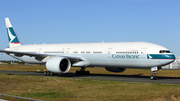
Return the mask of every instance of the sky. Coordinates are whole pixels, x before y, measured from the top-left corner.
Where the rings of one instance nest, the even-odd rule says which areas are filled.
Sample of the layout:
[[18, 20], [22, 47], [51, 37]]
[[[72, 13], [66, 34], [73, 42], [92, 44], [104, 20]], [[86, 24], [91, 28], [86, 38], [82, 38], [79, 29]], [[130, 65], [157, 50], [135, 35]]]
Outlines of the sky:
[[[40, 44], [45, 43], [49, 44], [54, 43], [81, 43], [100, 42], [104, 41], [105, 42], [140, 42], [149, 42], [161, 45], [167, 48], [171, 51], [177, 56], [180, 55], [180, 48], [179, 44], [180, 32], [180, 0], [0, 0], [0, 44], [0, 49], [3, 49], [9, 46], [8, 43], [7, 33], [5, 25], [5, 18], [8, 16], [18, 36], [23, 44]], [[2, 53], [0, 58], [2, 60]]]

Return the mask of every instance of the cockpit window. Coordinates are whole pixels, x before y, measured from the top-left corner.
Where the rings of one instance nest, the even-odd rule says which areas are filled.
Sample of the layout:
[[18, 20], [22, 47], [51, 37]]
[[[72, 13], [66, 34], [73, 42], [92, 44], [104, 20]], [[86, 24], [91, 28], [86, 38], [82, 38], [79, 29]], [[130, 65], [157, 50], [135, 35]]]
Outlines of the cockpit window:
[[168, 50], [160, 50], [159, 53], [172, 53]]

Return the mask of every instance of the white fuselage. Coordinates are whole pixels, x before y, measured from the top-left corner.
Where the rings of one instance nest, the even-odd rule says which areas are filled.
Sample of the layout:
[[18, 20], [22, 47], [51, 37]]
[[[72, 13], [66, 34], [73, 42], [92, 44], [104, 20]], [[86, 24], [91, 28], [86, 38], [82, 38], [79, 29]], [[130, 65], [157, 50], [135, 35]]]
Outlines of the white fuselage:
[[[156, 44], [144, 42], [115, 42], [117, 43], [111, 42], [113, 43], [76, 43], [68, 44], [70, 43], [64, 44], [44, 44], [26, 45], [22, 45], [15, 47], [7, 48], [6, 50], [12, 51], [27, 52], [35, 53], [48, 54], [60, 56], [69, 56], [81, 58], [84, 61], [77, 62], [72, 64], [73, 67], [84, 67], [82, 66], [89, 67], [106, 67], [127, 68], [149, 68], [161, 66], [166, 65], [174, 61], [175, 57], [172, 53], [168, 52], [166, 52], [160, 53], [160, 51], [164, 50], [168, 51], [168, 49], [162, 46]], [[13, 54], [9, 54], [12, 56], [16, 58], [25, 62], [32, 63], [41, 63], [43, 62], [38, 60], [33, 57], [27, 56], [16, 56]]]

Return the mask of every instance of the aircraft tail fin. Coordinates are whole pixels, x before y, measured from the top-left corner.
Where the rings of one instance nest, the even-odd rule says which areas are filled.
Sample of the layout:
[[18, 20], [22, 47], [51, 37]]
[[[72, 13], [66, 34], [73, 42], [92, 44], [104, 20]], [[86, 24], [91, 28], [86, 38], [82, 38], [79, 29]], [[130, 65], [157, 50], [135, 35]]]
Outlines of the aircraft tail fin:
[[20, 42], [20, 41], [11, 23], [9, 19], [10, 18], [5, 18], [6, 27], [9, 41], [9, 47], [13, 47], [17, 46], [22, 45]]

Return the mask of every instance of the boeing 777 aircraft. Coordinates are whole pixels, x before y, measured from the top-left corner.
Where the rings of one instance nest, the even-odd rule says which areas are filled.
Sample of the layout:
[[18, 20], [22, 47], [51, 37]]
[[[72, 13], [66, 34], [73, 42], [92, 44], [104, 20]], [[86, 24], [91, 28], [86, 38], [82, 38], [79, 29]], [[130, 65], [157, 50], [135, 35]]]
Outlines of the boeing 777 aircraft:
[[166, 48], [162, 46], [156, 44], [145, 42], [120, 42], [86, 43], [78, 43], [56, 44], [42, 44], [26, 45], [22, 45], [9, 19], [10, 18], [5, 18], [6, 25], [9, 42], [9, 48], [3, 49], [5, 50], [0, 50], [0, 52], [2, 52], [6, 53], [11, 56], [27, 63], [37, 63], [41, 64], [43, 63], [45, 64], [48, 71], [44, 71], [44, 75], [52, 75], [56, 73], [67, 73], [71, 68], [72, 67], [81, 67], [80, 71], [76, 71], [76, 74], [89, 74], [89, 71], [85, 71], [86, 66], [87, 67], [100, 67], [104, 68], [109, 71], [114, 72], [123, 72], [127, 69], [125, 68], [144, 69], [150, 69], [153, 73], [151, 77], [152, 81], [153, 80], [157, 79], [156, 75], [156, 71], [160, 70], [162, 66], [169, 64], [175, 60], [175, 56]]

